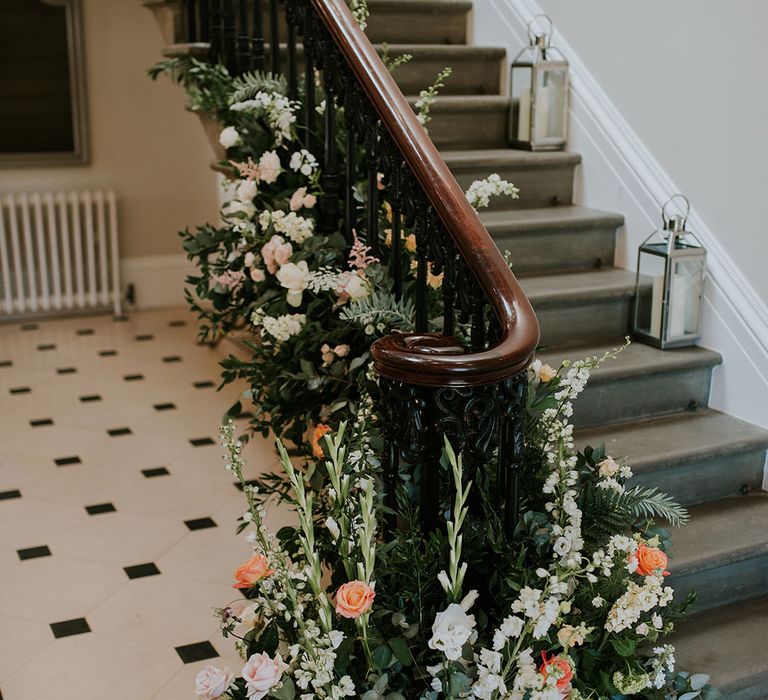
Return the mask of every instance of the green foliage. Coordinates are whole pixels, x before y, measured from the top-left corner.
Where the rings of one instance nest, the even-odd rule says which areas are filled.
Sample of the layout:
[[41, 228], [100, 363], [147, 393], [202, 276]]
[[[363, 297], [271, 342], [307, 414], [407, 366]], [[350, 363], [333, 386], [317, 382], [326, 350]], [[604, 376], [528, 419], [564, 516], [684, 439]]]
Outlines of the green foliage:
[[275, 76], [273, 74], [262, 71], [254, 71], [249, 73], [244, 74], [233, 81], [231, 87], [231, 93], [228, 99], [231, 104], [248, 100], [254, 98], [258, 92], [276, 92], [282, 94], [286, 94], [288, 89], [287, 82], [283, 75]]
[[412, 330], [414, 326], [415, 314], [415, 307], [412, 300], [402, 298], [398, 301], [393, 292], [383, 289], [373, 289], [366, 298], [353, 301], [339, 313], [341, 319], [362, 327], [383, 323], [389, 328], [396, 328], [402, 330]]

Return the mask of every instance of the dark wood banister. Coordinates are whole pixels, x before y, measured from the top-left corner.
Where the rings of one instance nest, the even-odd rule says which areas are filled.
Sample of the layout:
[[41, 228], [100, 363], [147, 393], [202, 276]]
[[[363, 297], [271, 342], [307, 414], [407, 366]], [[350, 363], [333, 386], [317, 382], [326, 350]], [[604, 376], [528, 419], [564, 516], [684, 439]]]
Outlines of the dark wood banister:
[[387, 378], [425, 386], [476, 386], [501, 380], [522, 371], [531, 360], [539, 339], [539, 323], [527, 297], [484, 226], [379, 56], [347, 6], [345, 0], [312, 0], [312, 4], [354, 73], [385, 127], [425, 192], [437, 214], [449, 232], [458, 250], [485, 293], [499, 320], [501, 332], [501, 340], [488, 350], [467, 353], [456, 339], [429, 333], [395, 333], [374, 343], [371, 350], [377, 370]]

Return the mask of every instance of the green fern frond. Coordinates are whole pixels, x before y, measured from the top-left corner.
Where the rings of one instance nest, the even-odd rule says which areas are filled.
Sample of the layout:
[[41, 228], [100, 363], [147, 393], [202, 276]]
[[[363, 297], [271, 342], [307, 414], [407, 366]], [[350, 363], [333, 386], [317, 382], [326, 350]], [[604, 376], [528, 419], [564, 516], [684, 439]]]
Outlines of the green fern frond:
[[360, 326], [372, 324], [385, 323], [388, 327], [403, 330], [410, 330], [414, 328], [415, 308], [413, 301], [409, 300], [396, 300], [391, 292], [379, 290], [373, 290], [367, 298], [354, 301], [341, 311], [340, 315], [342, 319]]
[[681, 526], [687, 523], [690, 517], [688, 511], [671, 498], [668, 494], [659, 491], [656, 487], [648, 488], [636, 486], [625, 494], [627, 504], [636, 518], [661, 518], [667, 520], [672, 526]]
[[283, 76], [274, 76], [269, 73], [261, 71], [254, 71], [249, 73], [246, 73], [236, 79], [233, 84], [233, 91], [230, 97], [230, 104], [233, 104], [254, 98], [257, 93], [262, 92], [276, 92], [283, 95], [287, 94], [287, 82]]

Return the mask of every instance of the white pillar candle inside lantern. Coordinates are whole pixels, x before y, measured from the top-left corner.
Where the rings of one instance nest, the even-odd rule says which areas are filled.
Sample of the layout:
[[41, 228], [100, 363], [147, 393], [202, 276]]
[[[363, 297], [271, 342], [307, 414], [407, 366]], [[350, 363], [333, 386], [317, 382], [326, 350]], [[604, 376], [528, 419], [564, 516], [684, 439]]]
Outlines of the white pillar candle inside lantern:
[[567, 140], [569, 83], [568, 63], [559, 51], [551, 45], [552, 24], [547, 15], [539, 15], [529, 23], [530, 45], [522, 50], [510, 67], [510, 90], [511, 104], [509, 130], [509, 140], [513, 146], [530, 150], [560, 150], [564, 148]]
[[[663, 229], [655, 231], [644, 241], [639, 250], [635, 300], [634, 333], [639, 339], [663, 349], [693, 345], [700, 336], [700, 302], [702, 293], [706, 259], [706, 251], [693, 233], [686, 229], [689, 206], [688, 200], [682, 195], [674, 195], [662, 208]], [[685, 215], [667, 215], [667, 206], [677, 197], [685, 201]]]

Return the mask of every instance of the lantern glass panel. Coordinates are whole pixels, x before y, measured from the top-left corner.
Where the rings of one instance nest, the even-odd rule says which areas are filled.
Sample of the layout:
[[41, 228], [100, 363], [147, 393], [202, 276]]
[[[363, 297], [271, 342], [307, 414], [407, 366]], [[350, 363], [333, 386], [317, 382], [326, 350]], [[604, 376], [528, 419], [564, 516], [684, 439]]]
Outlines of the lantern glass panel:
[[548, 67], [544, 65], [539, 65], [536, 70], [537, 76], [536, 96], [533, 109], [533, 120], [534, 124], [533, 137], [534, 142], [560, 141], [565, 139], [566, 135], [567, 105], [567, 87], [568, 71], [566, 66]]
[[666, 252], [663, 246], [658, 250], [653, 250], [653, 246], [643, 246], [640, 252], [639, 261], [639, 284], [637, 292], [635, 329], [660, 341], [662, 334], [662, 322], [666, 267]]
[[698, 335], [699, 331], [700, 301], [704, 269], [704, 256], [699, 256], [672, 260], [670, 275], [670, 285], [668, 309], [667, 339], [671, 340], [688, 335]]
[[530, 131], [531, 117], [531, 99], [533, 70], [531, 65], [513, 65], [511, 71], [511, 78], [512, 118], [510, 122], [510, 131], [509, 135], [510, 141], [529, 142], [531, 137]]

